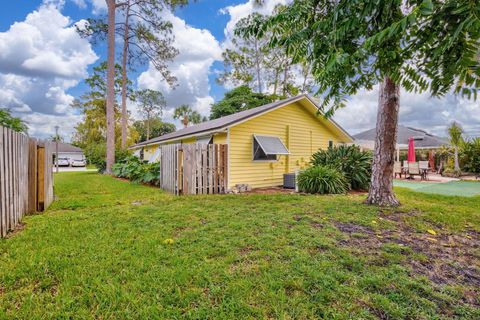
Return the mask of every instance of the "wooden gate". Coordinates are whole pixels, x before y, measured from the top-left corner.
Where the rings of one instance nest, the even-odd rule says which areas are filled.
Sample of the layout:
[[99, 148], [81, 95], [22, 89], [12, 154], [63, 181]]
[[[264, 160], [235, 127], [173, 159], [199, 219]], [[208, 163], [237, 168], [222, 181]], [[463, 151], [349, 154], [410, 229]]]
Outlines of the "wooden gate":
[[225, 193], [228, 187], [228, 148], [226, 144], [174, 144], [170, 145], [161, 146], [161, 167], [160, 188], [176, 194], [216, 194]]
[[160, 147], [160, 161], [161, 165], [160, 174], [160, 188], [175, 194], [179, 194], [178, 181], [178, 150], [181, 145], [175, 144], [171, 144], [169, 145], [165, 145]]
[[6, 236], [8, 232], [16, 228], [25, 214], [37, 211], [42, 211], [48, 207], [53, 200], [52, 152], [53, 148], [51, 143], [41, 144], [34, 139], [30, 138], [24, 134], [0, 126], [0, 238]]

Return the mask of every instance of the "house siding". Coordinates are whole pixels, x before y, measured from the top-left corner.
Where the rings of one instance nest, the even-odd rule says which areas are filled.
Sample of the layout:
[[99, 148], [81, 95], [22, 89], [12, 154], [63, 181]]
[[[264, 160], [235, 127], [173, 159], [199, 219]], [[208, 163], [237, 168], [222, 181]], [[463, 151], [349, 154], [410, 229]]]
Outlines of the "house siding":
[[[296, 102], [251, 119], [230, 128], [229, 147], [229, 162], [230, 168], [229, 189], [238, 184], [250, 184], [253, 188], [283, 185], [283, 174], [307, 167], [312, 154], [320, 148], [327, 149], [330, 139], [334, 143], [343, 143], [338, 136], [325, 125], [326, 120], [321, 117], [316, 116], [316, 110], [300, 103]], [[253, 143], [253, 134], [279, 137], [291, 153], [287, 156], [278, 156], [278, 161], [253, 161], [252, 147]]]

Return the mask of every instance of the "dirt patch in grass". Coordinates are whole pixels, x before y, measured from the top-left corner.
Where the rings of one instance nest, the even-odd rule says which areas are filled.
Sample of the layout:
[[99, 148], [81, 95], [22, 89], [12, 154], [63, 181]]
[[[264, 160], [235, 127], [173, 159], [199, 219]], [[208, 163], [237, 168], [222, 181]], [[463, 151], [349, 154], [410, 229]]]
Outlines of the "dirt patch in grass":
[[255, 188], [250, 191], [244, 193], [249, 194], [295, 194], [295, 189], [291, 189], [280, 187], [267, 187], [263, 188]]
[[[380, 258], [382, 252], [389, 245], [396, 244], [399, 254], [408, 255], [408, 259], [402, 259], [403, 263], [411, 267], [414, 274], [426, 276], [436, 284], [449, 284], [454, 285], [459, 283], [476, 288], [480, 288], [480, 278], [479, 265], [480, 257], [479, 234], [473, 230], [463, 234], [439, 234], [419, 233], [404, 224], [396, 213], [387, 218], [396, 224], [395, 229], [381, 229], [375, 230], [369, 227], [346, 223], [335, 222], [335, 226], [342, 232], [348, 235], [347, 239], [339, 241], [340, 245], [367, 253], [372, 259], [373, 263], [385, 264], [390, 263]], [[470, 303], [478, 304], [475, 298]], [[478, 291], [473, 295], [478, 297]]]

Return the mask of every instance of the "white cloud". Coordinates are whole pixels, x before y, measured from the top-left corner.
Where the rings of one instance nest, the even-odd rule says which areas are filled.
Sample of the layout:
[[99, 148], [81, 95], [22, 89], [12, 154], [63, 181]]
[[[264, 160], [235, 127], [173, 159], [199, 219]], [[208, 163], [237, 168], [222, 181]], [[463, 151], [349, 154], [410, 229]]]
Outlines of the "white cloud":
[[75, 86], [87, 75], [87, 67], [96, 61], [97, 57], [87, 40], [80, 38], [68, 17], [62, 15], [59, 9], [63, 6], [63, 1], [48, 0], [36, 10], [29, 14], [24, 21], [12, 24], [8, 30], [0, 33], [0, 107], [8, 107], [17, 115], [28, 122], [30, 134], [36, 134], [41, 137], [46, 137], [52, 134], [54, 123], [60, 123], [70, 134], [77, 119], [70, 105], [74, 98], [65, 91]]
[[159, 72], [155, 69], [153, 65], [149, 65], [148, 69], [138, 77], [138, 84], [140, 88], [145, 88], [154, 89], [162, 92], [167, 100], [168, 109], [163, 116], [167, 120], [171, 120], [172, 109], [182, 104], [189, 104], [194, 109], [204, 115], [209, 115], [210, 105], [214, 100], [209, 94], [210, 88], [208, 76], [210, 72], [210, 68], [215, 60], [220, 60], [222, 51], [218, 42], [208, 30], [194, 28], [186, 24], [185, 21], [168, 12], [167, 17], [173, 24], [173, 33], [175, 36], [174, 46], [179, 50], [179, 54], [169, 66], [170, 70], [177, 79], [178, 86], [173, 89], [163, 80]]
[[90, 0], [92, 4], [93, 10], [93, 14], [98, 14], [105, 13], [107, 10], [106, 0]]
[[[467, 135], [472, 136], [480, 136], [480, 102], [461, 98], [450, 93], [441, 98], [433, 98], [427, 93], [417, 94], [401, 90], [400, 99], [400, 114], [399, 123], [403, 125], [418, 128], [440, 136], [445, 136], [448, 125], [453, 121], [461, 123]], [[352, 134], [373, 128], [376, 124], [376, 118], [378, 103], [378, 94], [379, 88], [377, 84], [371, 91], [362, 90], [356, 95], [350, 98], [346, 108], [337, 111], [334, 117], [336, 121]]]
[[251, 14], [255, 12], [265, 15], [270, 15], [278, 4], [284, 5], [291, 2], [293, 0], [265, 0], [262, 5], [256, 5], [254, 0], [249, 0], [245, 3], [236, 5], [228, 6], [224, 8], [219, 12], [230, 15], [230, 19], [225, 28], [224, 31], [227, 41], [232, 37], [235, 26], [237, 22]]
[[67, 141], [73, 136], [74, 130], [73, 125], [81, 121], [83, 116], [82, 115], [78, 115], [71, 113], [61, 115], [63, 116], [52, 115], [35, 112], [26, 114], [23, 118], [29, 125], [29, 135], [36, 137], [44, 138], [48, 138], [55, 135], [55, 131], [54, 127], [58, 125], [59, 127], [59, 135]]
[[85, 9], [87, 6], [86, 2], [84, 1], [86, 0], [71, 0], [81, 9]]

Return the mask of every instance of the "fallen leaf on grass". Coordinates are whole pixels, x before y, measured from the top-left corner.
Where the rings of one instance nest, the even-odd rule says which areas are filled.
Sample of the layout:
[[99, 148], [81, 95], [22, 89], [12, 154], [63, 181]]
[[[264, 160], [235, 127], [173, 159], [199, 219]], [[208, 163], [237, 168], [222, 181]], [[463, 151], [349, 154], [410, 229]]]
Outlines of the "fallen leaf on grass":
[[437, 242], [437, 239], [429, 237], [426, 238], [426, 239], [433, 242]]
[[432, 230], [433, 229], [428, 229], [427, 232], [433, 235], [436, 235], [437, 234], [436, 231]]
[[169, 245], [174, 243], [174, 240], [172, 239], [166, 239], [162, 242], [165, 242], [163, 243]]

